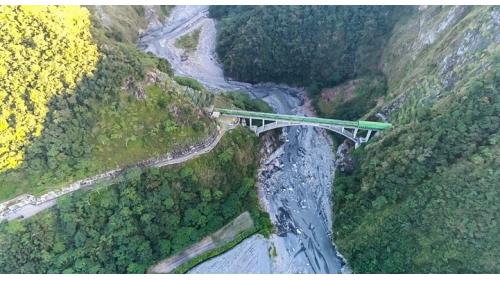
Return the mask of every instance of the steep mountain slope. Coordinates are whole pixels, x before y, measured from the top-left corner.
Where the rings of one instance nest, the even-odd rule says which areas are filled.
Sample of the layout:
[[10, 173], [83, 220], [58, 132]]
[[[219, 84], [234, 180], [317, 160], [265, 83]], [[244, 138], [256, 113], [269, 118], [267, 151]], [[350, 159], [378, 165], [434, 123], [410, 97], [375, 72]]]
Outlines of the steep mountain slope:
[[[53, 62], [59, 64], [51, 68], [47, 65], [48, 55], [43, 55], [44, 39], [36, 37], [36, 44], [25, 49], [41, 52], [37, 57], [53, 75], [59, 73], [66, 75], [58, 88], [46, 89], [50, 95], [41, 103], [32, 102], [25, 106], [11, 107], [16, 114], [23, 114], [22, 108], [35, 108], [38, 113], [36, 129], [40, 132], [20, 150], [24, 156], [20, 158], [16, 156], [17, 167], [0, 172], [0, 201], [25, 193], [37, 195], [62, 185], [120, 166], [124, 166], [194, 144], [207, 137], [216, 126], [201, 109], [205, 105], [203, 99], [191, 98], [208, 95], [200, 91], [190, 90], [174, 81], [168, 62], [140, 51], [129, 41], [118, 42], [95, 14], [91, 14], [92, 27], [90, 23], [88, 10], [79, 7], [74, 9], [82, 11], [86, 18], [77, 35], [64, 37], [60, 44], [59, 49], [80, 64], [60, 58]], [[41, 32], [56, 24], [57, 19], [49, 18], [34, 27], [23, 23], [18, 26], [20, 39], [13, 36], [3, 38], [9, 44], [29, 39], [30, 32]], [[20, 67], [6, 73], [8, 82], [17, 72], [37, 74], [37, 65], [23, 57], [17, 60]], [[43, 89], [35, 87], [45, 79], [35, 79], [29, 85], [19, 84], [38, 93]], [[20, 19], [24, 6], [9, 10], [6, 14]], [[129, 20], [138, 21], [141, 15], [130, 7], [124, 9], [130, 12]], [[88, 76], [77, 81], [71, 76], [79, 71], [88, 72]], [[87, 52], [88, 46], [78, 43], [84, 39], [90, 41], [96, 54]], [[71, 15], [72, 10], [61, 7], [58, 16]], [[52, 14], [38, 7], [40, 17], [44, 18]], [[9, 154], [17, 153], [16, 146], [10, 146]], [[94, 65], [92, 72], [87, 70], [88, 65]], [[27, 20], [33, 19], [35, 15], [27, 15]], [[2, 116], [6, 112], [2, 106]], [[110, 25], [120, 24], [111, 21]]]
[[499, 163], [500, 111], [499, 89], [500, 81], [500, 11], [498, 7], [430, 7], [421, 9], [417, 14], [397, 25], [384, 53], [384, 70], [388, 83], [388, 94], [371, 113], [384, 112], [394, 125], [393, 129], [354, 153], [359, 167], [351, 174], [338, 175], [334, 190], [336, 220], [333, 228], [337, 230], [335, 240], [355, 271], [366, 272], [499, 272], [500, 234], [498, 224], [500, 193], [498, 186], [500, 175]]
[[312, 84], [316, 87], [336, 84], [359, 75], [377, 71], [382, 48], [398, 15], [406, 11], [406, 8], [385, 6], [211, 6], [210, 16], [220, 19], [217, 50], [226, 74], [239, 81], [260, 82], [272, 81], [305, 86]]
[[133, 6], [117, 5], [111, 6], [85, 6], [91, 13], [92, 17], [92, 21], [97, 28], [104, 30], [107, 36], [119, 42], [126, 42], [135, 44], [142, 33], [146, 30], [149, 25], [160, 26], [162, 21], [166, 19], [172, 10], [172, 6], [159, 5], [149, 6], [135, 5]]

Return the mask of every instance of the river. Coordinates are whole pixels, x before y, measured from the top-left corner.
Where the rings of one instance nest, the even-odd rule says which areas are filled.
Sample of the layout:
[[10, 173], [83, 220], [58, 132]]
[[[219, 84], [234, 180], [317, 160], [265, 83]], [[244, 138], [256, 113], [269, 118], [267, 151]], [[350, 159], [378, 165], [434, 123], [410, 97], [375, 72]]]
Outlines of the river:
[[[226, 253], [211, 259], [193, 268], [189, 273], [336, 273], [349, 272], [348, 268], [332, 242], [331, 236], [332, 227], [331, 191], [335, 164], [331, 141], [323, 130], [306, 127], [291, 127], [283, 130], [284, 143], [272, 154], [271, 159], [264, 159], [259, 176], [258, 184], [260, 201], [270, 217], [277, 230], [269, 239], [255, 234]], [[176, 75], [189, 76], [196, 79], [213, 91], [240, 90], [271, 105], [276, 112], [281, 113], [305, 115], [312, 114], [310, 107], [305, 105], [305, 97], [303, 89], [269, 83], [253, 85], [225, 79], [221, 65], [218, 63], [215, 51], [216, 25], [214, 20], [207, 17], [208, 13], [208, 6], [177, 6], [164, 24], [150, 26], [140, 39], [139, 46], [144, 50], [165, 58], [170, 62]], [[174, 46], [175, 39], [201, 27], [200, 39], [197, 51], [186, 60], [181, 58], [183, 52]]]

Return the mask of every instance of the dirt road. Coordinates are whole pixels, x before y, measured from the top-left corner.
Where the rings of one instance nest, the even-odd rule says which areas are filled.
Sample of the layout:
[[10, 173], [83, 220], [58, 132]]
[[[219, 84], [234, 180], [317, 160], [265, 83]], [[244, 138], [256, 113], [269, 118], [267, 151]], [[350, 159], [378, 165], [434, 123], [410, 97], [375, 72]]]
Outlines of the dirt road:
[[235, 239], [237, 235], [247, 230], [251, 230], [254, 226], [253, 220], [248, 212], [244, 212], [232, 221], [216, 232], [190, 247], [179, 254], [170, 257], [160, 262], [149, 269], [147, 273], [168, 273], [184, 263], [200, 255], [223, 245]]

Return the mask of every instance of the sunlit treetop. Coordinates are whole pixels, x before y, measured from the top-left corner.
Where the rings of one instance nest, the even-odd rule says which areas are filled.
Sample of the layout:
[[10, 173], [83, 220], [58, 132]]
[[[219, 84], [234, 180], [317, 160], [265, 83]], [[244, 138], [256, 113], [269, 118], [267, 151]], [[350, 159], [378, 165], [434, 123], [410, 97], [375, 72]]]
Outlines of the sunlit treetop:
[[25, 147], [35, 138], [41, 134], [45, 118], [48, 111], [48, 103], [53, 96], [70, 92], [84, 76], [91, 75], [97, 62], [99, 55], [90, 33], [90, 24], [89, 13], [87, 9], [75, 6], [0, 6], [0, 74], [0, 172], [17, 167], [23, 160]]

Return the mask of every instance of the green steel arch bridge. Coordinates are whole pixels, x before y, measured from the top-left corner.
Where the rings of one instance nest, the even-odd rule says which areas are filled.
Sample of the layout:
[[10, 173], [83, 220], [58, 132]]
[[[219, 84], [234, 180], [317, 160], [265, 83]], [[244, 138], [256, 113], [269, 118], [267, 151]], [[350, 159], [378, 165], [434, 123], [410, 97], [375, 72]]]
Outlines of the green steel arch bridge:
[[311, 126], [326, 129], [340, 134], [353, 141], [356, 147], [363, 143], [367, 142], [374, 131], [380, 131], [389, 129], [392, 125], [388, 123], [365, 121], [360, 120], [356, 121], [349, 121], [312, 117], [258, 112], [218, 108], [214, 108], [211, 115], [216, 118], [223, 116], [238, 118], [238, 123], [247, 126], [258, 135], [262, 133], [273, 129], [294, 126]]

